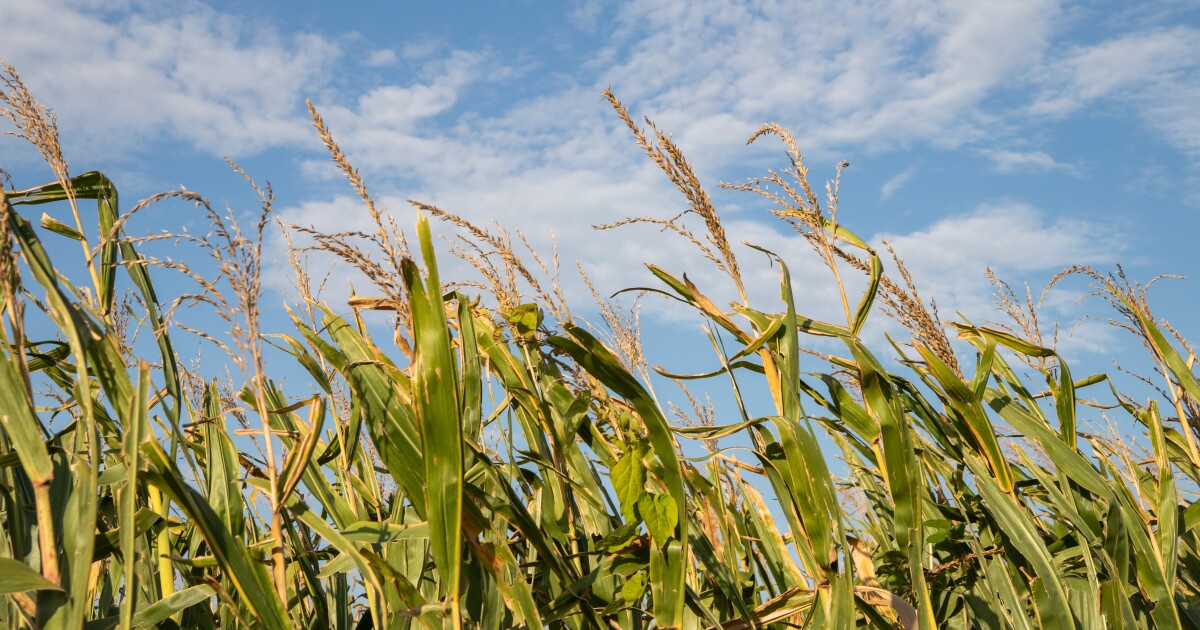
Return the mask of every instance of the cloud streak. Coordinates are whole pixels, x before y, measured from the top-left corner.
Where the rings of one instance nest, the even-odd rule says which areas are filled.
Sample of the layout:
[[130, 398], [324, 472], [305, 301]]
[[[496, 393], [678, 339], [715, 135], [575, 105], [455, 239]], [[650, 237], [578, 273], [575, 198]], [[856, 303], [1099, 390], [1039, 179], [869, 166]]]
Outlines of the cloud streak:
[[307, 33], [281, 34], [266, 26], [250, 24], [197, 3], [160, 8], [139, 5], [136, 13], [87, 9], [53, 1], [31, 2], [0, 0], [5, 32], [3, 55], [22, 72], [34, 93], [55, 106], [64, 128], [64, 138], [80, 153], [100, 144], [107, 151], [132, 151], [140, 143], [167, 138], [179, 139], [213, 154], [252, 152], [273, 146], [311, 144], [311, 133], [300, 114], [304, 111], [302, 94], [323, 84], [340, 55], [338, 43]]
[[1077, 176], [1081, 174], [1079, 167], [1073, 164], [1060, 162], [1048, 154], [1042, 151], [1020, 151], [996, 149], [984, 149], [979, 152], [991, 161], [995, 170], [1001, 173], [1034, 172], [1034, 173], [1061, 172]]
[[1164, 140], [1195, 160], [1200, 160], [1200, 111], [1195, 106], [1200, 97], [1200, 28], [1182, 25], [1121, 34], [1093, 45], [1077, 45], [1070, 47], [1058, 62], [1048, 65], [1043, 71], [1043, 91], [1030, 107], [1032, 113], [1059, 116], [1070, 114], [1102, 99], [1132, 107], [1149, 127], [1159, 133]]
[[880, 195], [880, 199], [885, 201], [893, 196], [892, 195], [906, 184], [917, 172], [916, 167], [911, 166], [903, 171], [888, 179], [881, 188]]
[[877, 243], [889, 242], [906, 262], [921, 286], [939, 301], [978, 315], [987, 310], [990, 299], [981, 291], [985, 270], [990, 267], [1002, 277], [1011, 276], [1024, 280], [1037, 273], [1054, 273], [1072, 264], [1101, 265], [1116, 262], [1126, 246], [1118, 228], [1080, 218], [1052, 217], [1039, 208], [1019, 202], [1000, 202], [981, 205], [966, 214], [947, 217], [915, 231], [903, 234], [878, 234], [872, 240]]

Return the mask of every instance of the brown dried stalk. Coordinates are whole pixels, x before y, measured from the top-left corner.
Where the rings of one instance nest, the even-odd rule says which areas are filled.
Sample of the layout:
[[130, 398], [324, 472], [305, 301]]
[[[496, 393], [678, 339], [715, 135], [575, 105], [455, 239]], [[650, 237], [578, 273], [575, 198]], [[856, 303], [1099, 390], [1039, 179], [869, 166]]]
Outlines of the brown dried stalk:
[[[596, 229], [603, 230], [630, 224], [645, 223], [659, 226], [664, 230], [673, 231], [690, 241], [706, 258], [712, 262], [733, 281], [743, 304], [747, 303], [746, 293], [736, 257], [726, 236], [724, 228], [708, 194], [701, 184], [691, 165], [669, 135], [659, 130], [649, 118], [643, 119], [654, 136], [654, 143], [649, 140], [645, 131], [634, 122], [627, 109], [609, 88], [603, 94], [633, 134], [635, 141], [684, 196], [688, 201], [689, 209], [668, 220], [645, 217], [633, 217], [610, 224], [592, 226]], [[705, 244], [681, 223], [679, 219], [688, 214], [699, 216], [706, 226]]]

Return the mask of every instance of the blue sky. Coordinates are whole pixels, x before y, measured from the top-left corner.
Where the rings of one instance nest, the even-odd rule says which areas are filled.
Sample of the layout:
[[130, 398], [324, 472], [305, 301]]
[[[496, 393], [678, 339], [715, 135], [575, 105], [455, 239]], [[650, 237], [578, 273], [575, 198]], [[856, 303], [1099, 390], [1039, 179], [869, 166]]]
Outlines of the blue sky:
[[[57, 111], [72, 171], [103, 170], [115, 179], [126, 202], [181, 185], [240, 210], [254, 210], [253, 196], [221, 160], [226, 155], [275, 187], [283, 220], [329, 230], [366, 228], [369, 219], [324, 152], [306, 117], [304, 98], [313, 100], [352, 161], [403, 226], [415, 216], [405, 199], [428, 201], [476, 221], [522, 230], [543, 254], [558, 244], [568, 296], [577, 303], [589, 298], [572, 270], [578, 259], [604, 293], [649, 282], [640, 261], [655, 262], [725, 296], [720, 276], [685, 244], [644, 228], [598, 233], [589, 226], [633, 215], [673, 216], [684, 202], [641, 152], [600, 95], [607, 85], [633, 110], [672, 132], [714, 195], [731, 236], [783, 253], [796, 276], [802, 312], [833, 317], [836, 305], [828, 278], [800, 238], [771, 217], [758, 198], [715, 190], [719, 181], [740, 181], [786, 165], [781, 145], [767, 140], [745, 147], [745, 139], [764, 122], [774, 121], [794, 131], [818, 185], [845, 159], [840, 220], [875, 243], [887, 238], [907, 261], [925, 295], [980, 322], [993, 316], [984, 267], [1035, 290], [1064, 266], [1081, 262], [1106, 270], [1121, 262], [1135, 279], [1194, 272], [1200, 203], [1200, 2], [1068, 2], [1041, 0], [978, 3], [913, 1], [726, 2], [701, 0], [562, 2], [181, 2], [0, 0], [0, 57], [17, 67], [33, 92]], [[670, 368], [697, 358], [695, 323], [654, 300], [642, 301], [652, 358]], [[1086, 322], [1060, 340], [1066, 353], [1100, 368], [1133, 343], [1098, 322]], [[1152, 302], [1191, 338], [1200, 338], [1193, 280], [1152, 292]], [[23, 187], [50, 179], [32, 152], [6, 137], [0, 140], [0, 165]], [[777, 293], [776, 271], [748, 249], [739, 249], [754, 302], [768, 309]], [[1049, 296], [1043, 316], [1070, 327], [1092, 309], [1074, 302], [1082, 286], [1069, 285]], [[146, 231], [204, 228], [181, 207], [141, 221]], [[338, 270], [328, 299], [341, 301], [351, 277]]]

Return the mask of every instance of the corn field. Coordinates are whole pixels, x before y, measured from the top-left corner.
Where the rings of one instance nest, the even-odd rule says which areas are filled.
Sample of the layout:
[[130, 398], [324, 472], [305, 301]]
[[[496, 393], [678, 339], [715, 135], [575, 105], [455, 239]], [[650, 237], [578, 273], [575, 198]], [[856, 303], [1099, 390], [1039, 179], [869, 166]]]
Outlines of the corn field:
[[[705, 320], [715, 353], [695, 374], [651, 374], [630, 315], [598, 296], [603, 327], [576, 318], [540, 258], [516, 253], [511, 235], [422, 203], [408, 235], [382, 210], [314, 108], [314, 125], [378, 230], [334, 235], [280, 225], [309, 245], [291, 247], [298, 286], [287, 331], [261, 328], [263, 241], [274, 224], [272, 191], [245, 177], [263, 201], [257, 223], [245, 228], [184, 188], [122, 207], [115, 184], [101, 173], [72, 174], [60, 148], [56, 119], [4, 65], [0, 110], [15, 134], [36, 146], [56, 178], [43, 186], [7, 184], [0, 193], [0, 593], [0, 626], [12, 628], [724, 628], [1200, 628], [1199, 383], [1188, 343], [1149, 310], [1145, 285], [1083, 267], [1063, 271], [1090, 280], [1120, 326], [1142, 341], [1156, 370], [1154, 396], [1143, 400], [1122, 392], [1106, 375], [1075, 375], [1040, 330], [1032, 306], [1005, 292], [1011, 327], [945, 322], [922, 297], [899, 259], [887, 273], [880, 252], [837, 219], [837, 178], [817, 193], [788, 130], [767, 124], [750, 141], [782, 143], [786, 168], [731, 187], [761, 200], [826, 263], [845, 318], [816, 322], [794, 298], [785, 260], [764, 249], [759, 260], [779, 268], [778, 300], [751, 305], [738, 260], [712, 201], [677, 144], [648, 121], [639, 125], [612, 93], [605, 94], [637, 145], [684, 195], [689, 211], [671, 220], [640, 216], [604, 228], [647, 222], [694, 244], [729, 284], [705, 291], [680, 271], [647, 266], [657, 284], [636, 290], [679, 302]], [[204, 270], [145, 255], [162, 236], [132, 236], [128, 220], [156, 203], [188, 203], [211, 222], [205, 236], [174, 235], [209, 261]], [[313, 297], [303, 255], [314, 250], [340, 259], [371, 281], [370, 293], [333, 305]], [[228, 379], [205, 379], [177, 355], [172, 337], [198, 335], [228, 353]], [[1153, 447], [1145, 453], [1080, 427], [1097, 400]], [[452, 250], [479, 272], [473, 280], [441, 277], [429, 220], [461, 235]], [[696, 406], [689, 422], [676, 419], [651, 385], [677, 381]], [[869, 348], [862, 333], [869, 318], [891, 318], [908, 338]], [[225, 328], [198, 331], [176, 321], [180, 306], [209, 308]], [[394, 322], [389, 339], [363, 323], [363, 310], [386, 311]], [[708, 390], [733, 400], [734, 413], [720, 418], [701, 401]], [[195, 292], [161, 298], [153, 281], [178, 283], [195, 281]], [[286, 388], [267, 370], [294, 360]], [[744, 401], [748, 391], [769, 392], [770, 401]], [[749, 448], [721, 449], [732, 438]], [[738, 295], [723, 306], [711, 296]]]

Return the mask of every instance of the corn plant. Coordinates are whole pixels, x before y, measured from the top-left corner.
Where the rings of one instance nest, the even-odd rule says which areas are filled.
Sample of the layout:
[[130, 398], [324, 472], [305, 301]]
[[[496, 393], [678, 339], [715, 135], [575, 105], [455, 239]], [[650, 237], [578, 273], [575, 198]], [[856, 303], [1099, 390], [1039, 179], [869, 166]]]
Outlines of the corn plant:
[[[1122, 392], [1105, 374], [1078, 378], [1037, 329], [1035, 312], [1005, 303], [1017, 326], [947, 325], [921, 298], [900, 260], [894, 281], [877, 250], [837, 219], [838, 174], [821, 201], [790, 133], [770, 124], [750, 139], [781, 138], [789, 168], [733, 187], [759, 196], [826, 261], [845, 319], [827, 323], [804, 316], [783, 257], [759, 248], [755, 254], [780, 269], [778, 300], [753, 305], [720, 216], [678, 145], [652, 125], [640, 127], [611, 93], [605, 94], [640, 148], [684, 195], [690, 210], [677, 218], [636, 217], [693, 243], [730, 284], [705, 291], [680, 271], [648, 266], [655, 292], [684, 303], [706, 321], [714, 361], [687, 374], [649, 373], [633, 320], [601, 299], [602, 327], [574, 317], [540, 257], [527, 266], [504, 229], [484, 229], [446, 210], [420, 204], [413, 242], [378, 205], [311, 105], [315, 127], [378, 229], [366, 235], [290, 230], [361, 271], [376, 292], [333, 306], [312, 296], [299, 245], [290, 252], [300, 281], [288, 331], [267, 332], [259, 314], [261, 249], [273, 195], [249, 180], [263, 201], [254, 229], [246, 231], [190, 190], [166, 193], [123, 212], [113, 182], [98, 172], [72, 176], [59, 149], [56, 120], [5, 65], [0, 111], [45, 157], [57, 179], [41, 187], [0, 190], [0, 490], [0, 625], [17, 628], [595, 628], [1001, 628], [1200, 627], [1197, 604], [1200, 455], [1196, 445], [1200, 387], [1187, 343], [1150, 312], [1144, 287], [1081, 267], [1130, 332], [1143, 340], [1161, 380], [1161, 395], [1143, 402]], [[188, 240], [212, 260], [213, 273], [145, 255], [153, 239], [128, 236], [131, 219], [153, 203], [170, 199], [192, 203], [213, 222], [210, 234]], [[1082, 389], [1106, 386], [1117, 412], [1150, 440], [1146, 454], [1081, 428]], [[234, 378], [201, 378], [177, 356], [172, 336], [193, 333], [229, 351]], [[454, 251], [474, 266], [481, 279], [446, 280], [440, 275], [429, 216], [461, 232]], [[674, 379], [696, 405], [692, 423], [675, 421], [653, 387]], [[910, 339], [871, 348], [862, 331], [880, 312], [900, 323]], [[177, 319], [177, 306], [209, 305], [229, 330], [193, 330]], [[290, 357], [308, 381], [283, 385], [266, 370], [268, 353]], [[164, 273], [197, 281], [198, 290], [163, 301], [151, 281]], [[719, 419], [692, 392], [727, 387], [735, 416]], [[392, 314], [391, 340], [363, 322], [366, 309]], [[45, 238], [79, 242], [83, 265], [69, 263]], [[769, 391], [771, 415], [752, 415], [747, 391]], [[34, 207], [70, 208], [70, 224], [45, 212], [34, 227]], [[735, 436], [749, 444], [752, 460], [719, 446]], [[141, 322], [154, 344], [133, 338], [128, 322]], [[739, 300], [719, 307], [714, 290]]]

